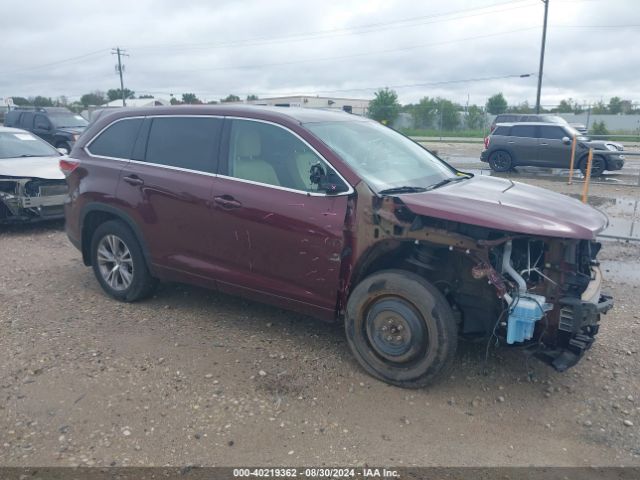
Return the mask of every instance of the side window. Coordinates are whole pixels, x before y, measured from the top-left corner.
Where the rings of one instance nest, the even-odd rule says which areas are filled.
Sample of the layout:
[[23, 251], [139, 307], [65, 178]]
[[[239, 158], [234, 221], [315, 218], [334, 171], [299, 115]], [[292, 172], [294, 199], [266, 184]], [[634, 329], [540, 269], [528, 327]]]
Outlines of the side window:
[[158, 117], [153, 119], [149, 133], [145, 160], [150, 163], [158, 164], [211, 173], [215, 173], [219, 141], [222, 125], [222, 119], [213, 117]]
[[26, 112], [22, 114], [20, 121], [20, 127], [26, 129], [32, 129], [33, 127], [34, 115], [32, 112]]
[[508, 136], [509, 127], [501, 126], [499, 126], [494, 130], [493, 135]]
[[117, 158], [126, 159], [130, 158], [140, 127], [143, 121], [141, 117], [116, 121], [90, 143], [87, 149], [93, 155]]
[[48, 119], [43, 115], [37, 115], [35, 116], [34, 127], [35, 129], [46, 130], [50, 129], [50, 123]]
[[227, 167], [227, 174], [232, 177], [309, 192], [318, 191], [318, 185], [311, 181], [312, 167], [319, 165], [327, 174], [333, 171], [313, 150], [291, 132], [275, 125], [261, 122], [245, 120], [232, 120], [230, 132], [229, 153]]
[[568, 137], [567, 133], [561, 127], [545, 126], [540, 126], [540, 138], [547, 139], [555, 139], [560, 140], [564, 137]]
[[511, 128], [511, 136], [518, 137], [536, 138], [536, 127], [532, 125], [516, 125]]

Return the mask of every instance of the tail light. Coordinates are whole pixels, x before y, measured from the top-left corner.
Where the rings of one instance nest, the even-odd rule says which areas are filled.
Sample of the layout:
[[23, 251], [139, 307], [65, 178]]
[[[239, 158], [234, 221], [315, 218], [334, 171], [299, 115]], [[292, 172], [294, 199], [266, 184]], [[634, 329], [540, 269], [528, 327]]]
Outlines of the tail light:
[[79, 161], [67, 158], [59, 160], [59, 168], [67, 178], [79, 165]]
[[484, 143], [485, 149], [488, 149], [490, 144], [490, 136], [488, 136], [484, 138]]

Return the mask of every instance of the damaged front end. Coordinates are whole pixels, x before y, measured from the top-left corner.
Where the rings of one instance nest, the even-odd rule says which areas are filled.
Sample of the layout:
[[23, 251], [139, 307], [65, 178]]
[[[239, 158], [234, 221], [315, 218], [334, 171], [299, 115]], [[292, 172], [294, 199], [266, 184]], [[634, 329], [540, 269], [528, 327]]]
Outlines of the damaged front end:
[[353, 258], [362, 258], [347, 275], [350, 284], [380, 268], [401, 268], [413, 271], [424, 277], [444, 294], [457, 318], [459, 336], [483, 339], [493, 335], [506, 345], [522, 347], [560, 372], [576, 364], [593, 342], [599, 328], [600, 316], [613, 307], [613, 299], [602, 293], [602, 277], [597, 259], [601, 245], [592, 239], [570, 238], [515, 232], [424, 215], [415, 212], [403, 201], [402, 196], [377, 196], [361, 184], [358, 189], [358, 202], [353, 205], [353, 217], [359, 220], [348, 226], [354, 251]]
[[0, 176], [0, 223], [19, 223], [64, 218], [63, 204], [68, 190], [64, 180]]

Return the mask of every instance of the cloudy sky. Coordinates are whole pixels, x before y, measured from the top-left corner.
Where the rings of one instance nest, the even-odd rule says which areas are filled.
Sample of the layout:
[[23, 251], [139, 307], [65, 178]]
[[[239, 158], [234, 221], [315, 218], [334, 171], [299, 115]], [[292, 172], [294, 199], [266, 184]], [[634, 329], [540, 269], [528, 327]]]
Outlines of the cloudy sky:
[[[452, 0], [444, 1], [378, 0], [108, 0], [25, 1], [2, 0], [2, 47], [0, 51], [0, 97], [41, 95], [76, 99], [86, 92], [120, 87], [111, 47], [124, 47], [130, 56], [125, 58], [125, 86], [139, 94], [148, 93], [163, 98], [192, 91], [205, 100], [217, 100], [231, 93], [238, 95], [256, 94], [262, 97], [300, 93], [368, 99], [379, 86], [395, 88], [403, 104], [428, 96], [443, 96], [459, 102], [483, 104], [489, 95], [502, 90], [510, 104], [535, 103], [536, 77], [520, 78], [519, 74], [537, 74], [544, 7], [542, 0]], [[640, 102], [640, 0], [550, 0], [542, 104], [551, 105], [568, 96], [588, 103], [618, 95]]]

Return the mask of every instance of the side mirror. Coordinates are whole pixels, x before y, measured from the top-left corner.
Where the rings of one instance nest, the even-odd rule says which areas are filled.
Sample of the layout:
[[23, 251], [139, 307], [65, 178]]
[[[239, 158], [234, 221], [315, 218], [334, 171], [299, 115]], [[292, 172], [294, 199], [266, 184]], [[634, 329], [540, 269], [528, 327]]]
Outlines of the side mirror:
[[567, 145], [571, 144], [571, 139], [568, 137], [566, 136], [562, 138], [562, 142]]
[[318, 185], [318, 189], [329, 195], [336, 194], [348, 191], [348, 187], [336, 173], [332, 171], [326, 173], [324, 167], [319, 163], [318, 163], [311, 166], [310, 171], [310, 180], [312, 184]]

